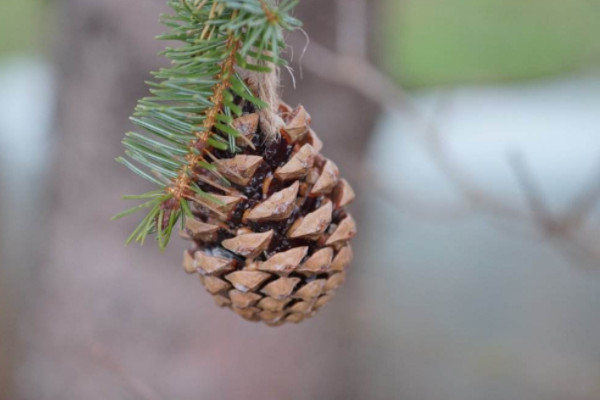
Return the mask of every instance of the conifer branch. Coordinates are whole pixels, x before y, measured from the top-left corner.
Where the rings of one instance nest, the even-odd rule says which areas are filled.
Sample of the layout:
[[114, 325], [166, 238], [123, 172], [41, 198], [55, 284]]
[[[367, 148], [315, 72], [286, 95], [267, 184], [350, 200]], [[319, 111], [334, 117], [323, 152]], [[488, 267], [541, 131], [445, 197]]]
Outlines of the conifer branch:
[[[234, 73], [235, 59], [239, 45], [239, 40], [236, 39], [233, 34], [230, 34], [227, 41], [227, 47], [229, 54], [226, 60], [222, 64], [219, 83], [213, 88], [213, 95], [210, 100], [213, 105], [206, 110], [202, 130], [196, 133], [197, 138], [192, 141], [190, 145], [190, 150], [187, 157], [187, 162], [173, 181], [173, 183], [167, 190], [177, 201], [192, 196], [190, 189], [190, 184], [193, 172], [201, 163], [205, 161], [203, 154], [207, 149], [207, 142], [217, 121], [217, 118], [223, 107], [223, 100], [225, 91], [231, 86], [229, 76]], [[196, 153], [201, 150], [201, 154]]]
[[194, 180], [203, 169], [215, 173], [215, 168], [205, 157], [212, 159], [211, 149], [237, 152], [236, 139], [241, 136], [232, 123], [234, 118], [244, 114], [238, 99], [251, 103], [258, 109], [269, 106], [249, 86], [238, 71], [246, 70], [255, 73], [270, 73], [269, 65], [285, 65], [286, 61], [280, 58], [281, 50], [285, 48], [283, 32], [300, 26], [300, 22], [289, 14], [299, 0], [285, 0], [276, 5], [270, 0], [170, 0], [169, 3], [175, 14], [162, 16], [162, 22], [172, 30], [158, 37], [163, 40], [177, 40], [183, 42], [182, 46], [165, 50], [162, 54], [171, 60], [172, 66], [153, 73], [157, 82], [149, 82], [151, 96], [140, 100], [131, 121], [143, 129], [144, 133], [128, 132], [123, 141], [126, 157], [118, 157], [118, 161], [140, 176], [158, 186], [160, 190], [128, 198], [142, 199], [146, 202], [117, 215], [114, 220], [144, 209], [149, 210], [128, 240], [143, 243], [150, 234], [156, 234], [159, 247], [165, 248], [176, 224], [191, 214], [189, 202], [199, 198], [210, 198]]

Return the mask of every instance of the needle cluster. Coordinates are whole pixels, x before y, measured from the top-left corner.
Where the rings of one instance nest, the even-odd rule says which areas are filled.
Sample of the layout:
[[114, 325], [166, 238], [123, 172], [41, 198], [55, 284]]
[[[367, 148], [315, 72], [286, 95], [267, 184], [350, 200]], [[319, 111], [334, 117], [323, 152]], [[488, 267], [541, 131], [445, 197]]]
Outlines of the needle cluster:
[[157, 186], [156, 190], [124, 198], [145, 202], [114, 216], [115, 220], [142, 210], [147, 212], [127, 241], [143, 243], [149, 235], [155, 234], [160, 249], [166, 247], [175, 226], [191, 215], [190, 203], [201, 197], [211, 196], [200, 188], [195, 178], [200, 171], [211, 171], [227, 186], [227, 180], [220, 175], [212, 163], [214, 150], [227, 150], [233, 153], [240, 151], [237, 144], [243, 137], [231, 123], [245, 111], [239, 106], [241, 100], [252, 104], [258, 109], [270, 107], [250, 86], [245, 76], [249, 72], [256, 74], [270, 73], [271, 69], [287, 64], [279, 55], [285, 47], [284, 32], [300, 27], [300, 22], [289, 14], [299, 0], [284, 0], [277, 2], [270, 0], [173, 0], [168, 2], [175, 13], [163, 16], [161, 21], [171, 30], [157, 39], [182, 42], [182, 46], [166, 48], [161, 54], [171, 60], [171, 66], [153, 73], [154, 80], [149, 82], [150, 96], [140, 99], [131, 120], [142, 132], [127, 132], [123, 141], [126, 155], [116, 160], [138, 175]]

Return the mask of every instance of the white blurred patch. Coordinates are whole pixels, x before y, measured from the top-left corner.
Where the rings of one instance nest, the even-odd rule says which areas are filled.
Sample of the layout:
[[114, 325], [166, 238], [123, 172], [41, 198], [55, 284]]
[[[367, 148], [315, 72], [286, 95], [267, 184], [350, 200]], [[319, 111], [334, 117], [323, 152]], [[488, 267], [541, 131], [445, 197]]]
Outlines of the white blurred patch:
[[[417, 100], [421, 113], [433, 122], [444, 140], [445, 148], [475, 182], [497, 194], [509, 196], [519, 195], [513, 171], [509, 167], [508, 156], [512, 151], [522, 154], [552, 203], [562, 204], [594, 177], [599, 178], [600, 164], [600, 78], [587, 78], [509, 85], [501, 87], [475, 87], [432, 91], [418, 95]], [[432, 161], [419, 138], [423, 135], [423, 129], [415, 128], [411, 117], [400, 113], [383, 115], [371, 151], [371, 158], [387, 178], [393, 179], [405, 189], [427, 196], [455, 198], [447, 180]]]
[[27, 190], [28, 180], [38, 173], [44, 168], [48, 147], [48, 137], [53, 109], [53, 95], [54, 91], [51, 71], [47, 65], [35, 59], [17, 59], [0, 62], [0, 164], [2, 168], [1, 175], [5, 185], [11, 189], [7, 192], [15, 195]]
[[34, 265], [33, 253], [26, 247], [42, 239], [44, 209], [48, 186], [46, 182], [49, 158], [49, 135], [54, 105], [54, 91], [53, 78], [49, 67], [41, 61], [34, 59], [16, 59], [0, 62], [0, 251], [2, 268], [11, 274], [8, 278], [15, 291], [21, 289]]

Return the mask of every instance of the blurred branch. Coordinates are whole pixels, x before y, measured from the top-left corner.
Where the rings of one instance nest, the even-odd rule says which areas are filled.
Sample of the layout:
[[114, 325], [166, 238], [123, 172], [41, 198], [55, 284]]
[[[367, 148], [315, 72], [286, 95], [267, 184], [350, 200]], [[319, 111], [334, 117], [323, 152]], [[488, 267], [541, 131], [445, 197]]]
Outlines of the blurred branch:
[[422, 115], [405, 91], [368, 61], [360, 58], [335, 53], [316, 43], [312, 42], [303, 59], [303, 67], [323, 79], [351, 87], [359, 93], [384, 108], [391, 111], [407, 111], [424, 133], [427, 140], [427, 148], [434, 161], [459, 192], [466, 198], [471, 205], [486, 209], [490, 212], [499, 214], [504, 217], [508, 215], [514, 218], [522, 218], [521, 214], [512, 207], [480, 188], [446, 150], [443, 144], [442, 135], [434, 124]]
[[[536, 181], [523, 156], [519, 153], [514, 153], [509, 155], [509, 164], [512, 168], [527, 201], [535, 222], [538, 226], [540, 231], [548, 238], [555, 248], [563, 253], [567, 250], [565, 255], [572, 260], [574, 257], [579, 265], [587, 265], [589, 261], [600, 262], [600, 252], [595, 244], [577, 236], [572, 227], [578, 223], [572, 221], [568, 218], [571, 210], [564, 213], [562, 217], [556, 218], [548, 208], [541, 190]], [[578, 215], [583, 215], [587, 210], [576, 211]], [[564, 244], [569, 244], [570, 248], [565, 249]], [[555, 239], [561, 240], [557, 243]], [[576, 200], [573, 204], [577, 204]]]
[[388, 110], [407, 109], [413, 112], [417, 112], [405, 92], [399, 88], [394, 82], [364, 58], [334, 53], [318, 43], [311, 41], [308, 49], [302, 59], [302, 67], [310, 71], [321, 79], [349, 87], [353, 89], [368, 99]]
[[415, 111], [411, 114], [417, 121], [424, 125], [425, 135], [425, 145], [431, 158], [438, 168], [446, 178], [463, 197], [471, 208], [482, 210], [501, 218], [507, 218], [521, 220], [526, 217], [517, 207], [507, 203], [506, 201], [486, 191], [486, 189], [477, 184], [468, 171], [465, 170], [458, 160], [455, 159], [449, 151], [444, 141], [444, 137], [441, 132], [437, 127], [437, 121], [429, 120], [428, 122], [419, 112]]
[[562, 224], [567, 228], [571, 230], [575, 230], [581, 227], [588, 219], [590, 215], [598, 205], [600, 202], [600, 166], [598, 170], [591, 179], [591, 183], [582, 189], [581, 193], [573, 199], [569, 206], [563, 215]]
[[531, 172], [527, 166], [523, 155], [519, 153], [511, 153], [508, 158], [509, 164], [512, 168], [528, 203], [535, 222], [539, 225], [541, 230], [548, 236], [552, 236], [560, 231], [557, 223], [548, 209], [540, 189]]
[[[313, 41], [301, 62], [303, 67], [322, 79], [352, 88], [361, 95], [388, 110], [393, 111], [401, 111], [409, 115], [424, 134], [426, 149], [439, 169], [472, 209], [483, 211], [496, 217], [520, 222], [531, 220], [546, 238], [558, 238], [570, 244], [572, 249], [584, 254], [586, 259], [591, 259], [595, 265], [600, 265], [600, 250], [585, 238], [592, 235], [578, 232], [600, 201], [600, 179], [595, 175], [590, 185], [584, 189], [580, 195], [575, 198], [565, 212], [557, 216], [551, 214], [535, 181], [528, 172], [522, 159], [511, 157], [511, 164], [529, 203], [529, 211], [508, 203], [478, 184], [456, 159], [452, 157], [444, 143], [443, 136], [434, 122], [424, 117], [405, 91], [363, 56], [336, 53]], [[367, 183], [381, 192], [384, 185], [376, 180]], [[398, 195], [384, 190], [383, 197], [388, 198]], [[461, 210], [450, 210], [449, 215], [462, 215]], [[376, 173], [368, 172], [370, 177], [377, 177]]]

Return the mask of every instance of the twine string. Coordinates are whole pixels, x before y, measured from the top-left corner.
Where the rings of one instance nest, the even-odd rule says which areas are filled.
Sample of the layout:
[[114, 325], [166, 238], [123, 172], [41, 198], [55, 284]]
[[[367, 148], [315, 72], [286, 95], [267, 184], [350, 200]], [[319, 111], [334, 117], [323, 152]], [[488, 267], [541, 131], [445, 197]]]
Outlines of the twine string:
[[[259, 99], [268, 104], [267, 107], [259, 110], [260, 124], [261, 129], [265, 136], [265, 141], [275, 141], [279, 139], [280, 135], [280, 130], [286, 125], [278, 112], [281, 101], [280, 92], [280, 70], [275, 64], [261, 60], [254, 60], [260, 65], [268, 67], [271, 72], [265, 73], [250, 71], [246, 71], [245, 77], [248, 81], [250, 87], [255, 93]], [[265, 0], [259, 0], [268, 21], [273, 22], [278, 18], [270, 8]], [[279, 4], [279, 0], [274, 0], [275, 7]]]
[[246, 79], [250, 88], [260, 100], [268, 104], [268, 106], [259, 110], [258, 112], [260, 119], [260, 126], [266, 141], [275, 141], [279, 139], [281, 129], [286, 125], [278, 112], [279, 106], [281, 102], [280, 91], [280, 70], [272, 63], [262, 61], [258, 61], [259, 64], [269, 67], [271, 71], [267, 73], [263, 72], [249, 71], [246, 70], [240, 71], [242, 76]]

